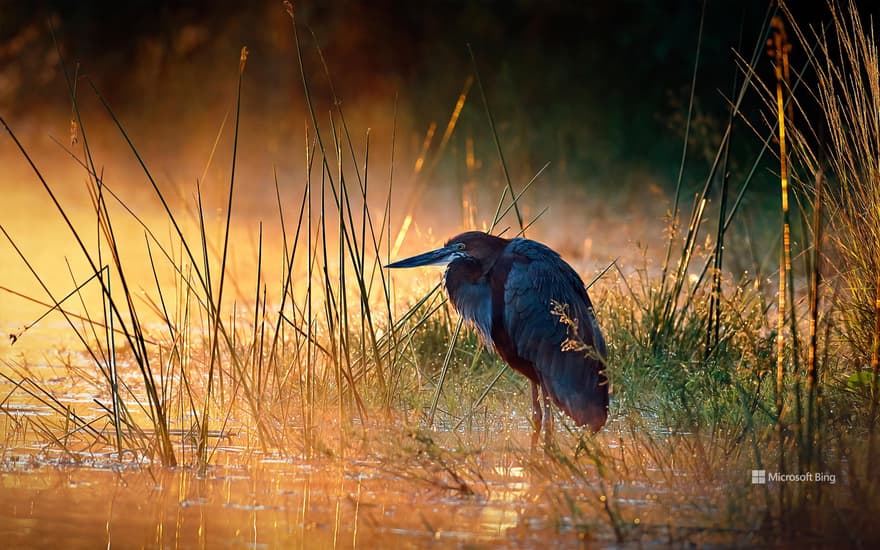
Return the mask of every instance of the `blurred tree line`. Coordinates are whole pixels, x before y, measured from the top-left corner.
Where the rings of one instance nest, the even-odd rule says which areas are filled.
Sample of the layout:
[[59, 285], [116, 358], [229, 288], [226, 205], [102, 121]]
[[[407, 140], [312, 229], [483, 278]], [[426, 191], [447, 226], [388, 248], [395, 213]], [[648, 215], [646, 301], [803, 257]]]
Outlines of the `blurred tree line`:
[[[472, 67], [465, 44], [472, 46], [504, 142], [521, 170], [533, 172], [550, 159], [558, 176], [581, 181], [620, 179], [620, 166], [642, 166], [667, 188], [677, 172], [702, 4], [695, 0], [667, 2], [628, 0], [619, 2], [549, 1], [338, 1], [296, 1], [299, 23], [310, 26], [324, 51], [338, 95], [348, 102], [373, 99], [390, 102], [399, 91], [401, 117], [417, 132], [435, 120], [442, 128]], [[248, 74], [258, 92], [246, 97], [252, 109], [267, 114], [289, 107], [290, 98], [300, 94], [289, 20], [280, 2], [134, 1], [127, 2], [50, 0], [33, 2], [6, 1], [0, 10], [0, 111], [24, 113], [46, 102], [64, 102], [65, 93], [47, 23], [51, 21], [68, 64], [77, 61], [116, 107], [147, 108], [153, 117], [185, 119], [193, 104], [222, 104], [228, 96], [215, 90], [233, 81], [239, 49], [245, 43], [251, 52]], [[692, 143], [692, 176], [696, 186], [727, 119], [725, 98], [737, 76], [734, 49], [748, 58], [760, 34], [768, 2], [723, 0], [707, 4], [697, 91], [697, 116]], [[461, 133], [473, 133], [479, 145], [491, 146], [476, 88], [461, 122]], [[808, 19], [822, 16], [821, 0], [799, 5]], [[324, 78], [313, 79], [320, 98], [328, 95]], [[308, 57], [312, 74], [322, 75], [318, 58]], [[760, 62], [770, 73], [769, 60], [763, 55]], [[746, 108], [758, 108], [757, 98]]]

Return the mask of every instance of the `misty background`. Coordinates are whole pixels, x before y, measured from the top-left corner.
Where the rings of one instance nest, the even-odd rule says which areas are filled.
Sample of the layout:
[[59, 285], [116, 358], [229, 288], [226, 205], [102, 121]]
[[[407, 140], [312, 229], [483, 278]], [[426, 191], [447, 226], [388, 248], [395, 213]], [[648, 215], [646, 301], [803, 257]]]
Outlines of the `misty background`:
[[[549, 2], [528, 1], [416, 2], [384, 1], [295, 2], [304, 55], [322, 133], [329, 134], [333, 94], [314, 45], [321, 48], [362, 164], [370, 128], [370, 179], [380, 209], [392, 173], [391, 142], [394, 135], [395, 224], [412, 211], [419, 236], [437, 240], [462, 227], [483, 227], [490, 222], [504, 180], [477, 85], [471, 86], [455, 130], [442, 156], [434, 160], [442, 133], [473, 70], [466, 44], [472, 47], [515, 188], [521, 188], [549, 161], [549, 167], [521, 202], [527, 218], [549, 207], [530, 235], [549, 241], [567, 255], [605, 264], [625, 246], [636, 256], [640, 246], [661, 244], [679, 168], [702, 5], [699, 1]], [[91, 80], [113, 108], [161, 185], [192, 201], [196, 179], [219, 211], [228, 182], [232, 143], [231, 121], [242, 45], [250, 50], [243, 81], [237, 214], [268, 219], [275, 211], [274, 172], [294, 205], [304, 183], [307, 115], [290, 20], [281, 2], [4, 2], [0, 14], [0, 111], [42, 168], [75, 201], [85, 175], [58, 143], [71, 145], [71, 102], [57, 52], [75, 80], [88, 138], [109, 183], [135, 198], [150, 193], [133, 157], [89, 86]], [[683, 207], [703, 185], [728, 119], [727, 99], [742, 82], [736, 51], [748, 59], [764, 30], [767, 1], [707, 2], [693, 117], [682, 190]], [[741, 216], [749, 234], [738, 242], [753, 243], [775, 233], [756, 222], [776, 220], [777, 184], [770, 155], [748, 192]], [[0, 142], [1, 188], [22, 196], [20, 212], [36, 207], [39, 190], [19, 153], [5, 136]], [[746, 125], [736, 122], [731, 145], [731, 194], [735, 192], [762, 145]], [[824, 18], [822, 1], [798, 4], [803, 24]], [[753, 89], [742, 106], [746, 116], [759, 124], [762, 100]], [[437, 125], [426, 157], [431, 169], [414, 174], [430, 125]], [[772, 81], [771, 60], [762, 50], [757, 76]], [[743, 266], [760, 256], [748, 243], [749, 252]], [[795, 48], [792, 64], [804, 58]], [[510, 216], [502, 226], [517, 225]]]

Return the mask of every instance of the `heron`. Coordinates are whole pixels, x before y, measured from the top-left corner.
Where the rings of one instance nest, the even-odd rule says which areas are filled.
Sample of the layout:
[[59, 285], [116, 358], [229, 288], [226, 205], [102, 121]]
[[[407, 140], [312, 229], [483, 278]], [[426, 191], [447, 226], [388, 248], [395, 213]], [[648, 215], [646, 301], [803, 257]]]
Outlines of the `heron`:
[[[443, 285], [455, 310], [476, 328], [482, 340], [494, 348], [503, 361], [531, 381], [533, 444], [538, 440], [543, 421], [545, 436], [549, 442], [553, 429], [550, 400], [579, 426], [588, 426], [595, 434], [605, 425], [609, 401], [608, 382], [605, 372], [606, 344], [585, 286], [577, 272], [552, 249], [536, 241], [524, 238], [508, 239], [478, 231], [469, 231], [450, 238], [443, 247], [389, 264], [386, 268], [407, 268], [433, 265], [446, 266]], [[564, 307], [573, 323], [562, 323], [558, 314], [554, 314], [555, 303]], [[584, 346], [565, 345], [572, 339], [581, 342]]]

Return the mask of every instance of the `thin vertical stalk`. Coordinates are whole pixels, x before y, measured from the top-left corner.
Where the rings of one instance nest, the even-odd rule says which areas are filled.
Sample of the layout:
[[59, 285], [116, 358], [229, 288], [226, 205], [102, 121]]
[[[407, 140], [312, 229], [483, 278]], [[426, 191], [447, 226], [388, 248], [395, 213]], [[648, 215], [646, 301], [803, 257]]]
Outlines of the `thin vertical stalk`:
[[[219, 337], [222, 302], [223, 295], [229, 244], [229, 236], [233, 203], [241, 107], [241, 93], [244, 69], [248, 52], [246, 47], [242, 47], [240, 57], [239, 74], [237, 86], [235, 123], [234, 128], [232, 163], [228, 196], [224, 237], [216, 302], [214, 308], [211, 351], [210, 356], [208, 378], [205, 399], [202, 416], [201, 433], [199, 439], [198, 459], [200, 467], [204, 468], [207, 464], [207, 441], [209, 425], [210, 406], [214, 374], [219, 355]], [[257, 420], [258, 427], [262, 424]]]
[[669, 263], [671, 257], [672, 245], [678, 225], [678, 214], [681, 188], [687, 156], [696, 86], [702, 41], [706, 7], [706, 0], [702, 4], [693, 71], [686, 121], [685, 132], [679, 169], [676, 184], [673, 207], [671, 211], [671, 217], [672, 229], [669, 236], [669, 240], [662, 270], [661, 285], [665, 287]]
[[[262, 263], [263, 229], [262, 222], [259, 223], [258, 247], [258, 252], [255, 290], [254, 301], [254, 314], [252, 332], [252, 368], [256, 370], [254, 381], [257, 409], [257, 414], [260, 414], [261, 405], [263, 400], [261, 399], [263, 389], [262, 382], [262, 366], [263, 350], [262, 343], [263, 331], [258, 328], [262, 325], [261, 320], [263, 316], [260, 311], [260, 292], [262, 284]], [[261, 343], [258, 347], [257, 342], [258, 332], [260, 336]]]
[[[494, 121], [488, 102], [473, 52], [469, 43], [467, 46], [472, 62], [475, 77], [493, 138], [505, 179], [507, 192], [509, 192], [511, 196], [515, 196], [510, 176]], [[524, 223], [523, 217], [518, 206], [515, 205], [514, 208], [518, 223], [522, 231]]]
[[[771, 24], [773, 31], [772, 41], [773, 49], [771, 53], [775, 58], [776, 95], [780, 167], [782, 224], [783, 228], [782, 246], [780, 251], [777, 325], [776, 405], [777, 429], [779, 441], [779, 456], [778, 467], [780, 473], [785, 472], [785, 438], [783, 418], [784, 406], [785, 340], [787, 301], [788, 295], [786, 285], [791, 267], [788, 174], [785, 125], [786, 116], [783, 91], [784, 83], [783, 65], [785, 58], [785, 49], [791, 47], [787, 42], [782, 17], [775, 16]], [[780, 514], [785, 508], [785, 487], [781, 485], [779, 495], [779, 504]]]
[[[873, 460], [876, 431], [878, 403], [880, 396], [878, 396], [878, 390], [880, 390], [880, 268], [875, 268], [876, 273], [875, 302], [873, 337], [872, 354], [871, 362], [872, 376], [871, 393], [872, 397], [869, 420], [869, 435], [867, 467], [866, 472], [873, 472]], [[880, 258], [877, 258], [877, 266], [880, 266]]]
[[[727, 199], [730, 176], [729, 166], [730, 154], [730, 138], [725, 142], [724, 159], [723, 157], [718, 222], [713, 259], [713, 286], [710, 298], [709, 325], [707, 333], [706, 358], [710, 355], [713, 349], [719, 343], [720, 331], [722, 285], [722, 272], [727, 209]], [[729, 114], [728, 127], [733, 125], [734, 110], [730, 110]], [[732, 94], [736, 94], [737, 84], [737, 79], [735, 75], [732, 87]], [[742, 20], [740, 30], [739, 47], [741, 47], [742, 37]]]
[[[307, 458], [311, 456], [313, 441], [312, 427], [313, 423], [313, 372], [314, 368], [313, 361], [313, 290], [313, 257], [315, 256], [311, 242], [312, 236], [312, 191], [311, 178], [312, 166], [310, 161], [307, 165], [306, 181], [307, 211], [307, 237], [306, 241], [307, 253], [307, 279], [306, 312], [307, 331], [306, 342], [306, 374], [305, 378], [306, 388], [304, 402], [305, 402], [304, 427], [305, 453]], [[309, 155], [308, 136], [308, 128], [306, 127], [306, 154], [307, 160]]]
[[817, 404], [817, 354], [818, 332], [819, 296], [822, 280], [821, 268], [822, 222], [822, 216], [821, 212], [823, 176], [820, 170], [816, 175], [814, 200], [813, 201], [813, 249], [812, 270], [810, 276], [809, 333], [807, 375], [807, 409], [805, 427], [805, 452], [807, 467], [815, 467], [813, 451], [815, 440], [818, 436], [819, 425], [815, 417]]
[[[348, 352], [349, 329], [348, 322], [348, 296], [345, 283], [346, 273], [346, 267], [345, 242], [342, 236], [347, 231], [356, 232], [352, 218], [350, 226], [346, 226], [345, 219], [340, 210], [338, 221], [338, 267], [337, 292], [339, 299], [337, 317], [339, 330], [338, 343], [338, 349], [334, 352], [337, 358], [336, 363], [335, 375], [338, 395], [338, 424], [340, 439], [340, 457], [343, 450], [345, 414], [342, 367], [342, 360], [345, 360], [350, 369], [350, 358]], [[332, 120], [333, 116], [331, 112], [331, 125], [337, 159], [337, 174], [342, 200], [348, 203], [347, 185], [344, 178], [342, 152], [337, 130]], [[356, 257], [353, 262], [353, 269], [358, 272], [359, 266]], [[353, 255], [357, 257], [357, 249]], [[350, 391], [355, 391], [353, 386]]]

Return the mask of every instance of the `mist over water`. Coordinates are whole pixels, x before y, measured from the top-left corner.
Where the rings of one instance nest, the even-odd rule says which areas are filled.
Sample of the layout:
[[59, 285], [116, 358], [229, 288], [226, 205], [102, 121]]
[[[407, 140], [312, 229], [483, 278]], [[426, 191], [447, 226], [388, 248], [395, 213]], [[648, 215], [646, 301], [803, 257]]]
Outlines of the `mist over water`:
[[[367, 181], [369, 211], [379, 220], [391, 191], [391, 238], [395, 240], [404, 224], [409, 228], [399, 247], [400, 254], [431, 247], [463, 229], [488, 229], [506, 183], [477, 85], [468, 84], [472, 71], [465, 44], [472, 43], [515, 191], [548, 166], [518, 202], [525, 224], [544, 212], [526, 234], [552, 245], [588, 276], [621, 255], [639, 259], [642, 246], [660, 246], [673, 165], [651, 166], [650, 159], [679, 146], [661, 119], [673, 111], [663, 94], [676, 92], [688, 70], [678, 64], [693, 46], [670, 42], [668, 52], [653, 52], [654, 62], [676, 67], [649, 97], [631, 103], [632, 84], [597, 81], [594, 74], [615, 64], [596, 52], [574, 64], [571, 59], [595, 47], [597, 38], [563, 43], [554, 37], [554, 27], [573, 15], [592, 28], [617, 19], [613, 11], [517, 8], [507, 20], [491, 5], [458, 9], [448, 4], [426, 14], [353, 5], [344, 8], [302, 5], [299, 16], [315, 33], [304, 37], [306, 70], [325, 147], [333, 152], [332, 126], [342, 138], [349, 132], [355, 160], [346, 140], [341, 138], [342, 168], [354, 206], [362, 202], [356, 172]], [[280, 251], [280, 222], [275, 186], [276, 176], [287, 223], [295, 216], [305, 190], [307, 147], [314, 144], [287, 13], [274, 3], [226, 12], [199, 6], [163, 9], [158, 21], [143, 22], [144, 4], [128, 6], [18, 8], [0, 35], [0, 110], [78, 228], [96, 224], [82, 163], [87, 143], [106, 187], [117, 197], [109, 200], [115, 230], [126, 237], [123, 253], [147, 262], [144, 229], [121, 207], [120, 200], [158, 234], [166, 236], [171, 227], [139, 163], [92, 88], [92, 84], [111, 106], [174, 212], [196, 227], [197, 182], [214, 251], [219, 249], [231, 173], [239, 47], [249, 47], [243, 80], [232, 224], [233, 272], [255, 263], [260, 221], [265, 241]], [[56, 295], [65, 295], [88, 270], [65, 224], [16, 145], [6, 136], [0, 141], [1, 187], [5, 203], [2, 223]], [[2, 285], [33, 297], [45, 294], [4, 238]], [[44, 307], [11, 297], [0, 316], [4, 328], [21, 323]], [[52, 25], [69, 78], [75, 78], [77, 103], [84, 126], [75, 125], [72, 104], [48, 26]], [[520, 228], [513, 211], [495, 229], [512, 237]], [[464, 90], [468, 93], [450, 134], [448, 122]], [[146, 269], [133, 279], [146, 288], [153, 284]], [[340, 100], [346, 127], [333, 108], [332, 89]], [[320, 158], [312, 166], [313, 186], [321, 182]], [[321, 47], [333, 86], [315, 49], [314, 38]], [[330, 158], [327, 166], [338, 181], [339, 160]], [[693, 11], [681, 9], [677, 16], [685, 26]], [[637, 28], [625, 31], [635, 37], [653, 32]]]
[[[441, 4], [425, 11], [393, 2], [377, 4], [296, 5], [302, 32], [304, 62], [319, 128], [329, 158], [323, 176], [320, 156], [311, 162], [312, 224], [319, 224], [322, 179], [327, 216], [335, 209], [330, 179], [339, 184], [342, 173], [352, 208], [360, 210], [364, 184], [371, 218], [384, 229], [378, 240], [399, 256], [432, 248], [462, 230], [489, 228], [507, 183], [466, 46], [473, 50], [515, 193], [541, 172], [517, 203], [528, 236], [555, 247], [588, 281], [616, 259], [621, 270], [657, 269], [664, 253], [670, 208], [678, 174], [699, 12], [687, 3], [661, 13], [668, 24], [661, 30], [653, 24], [661, 14], [648, 2], [639, 10], [596, 6], [554, 5]], [[84, 167], [86, 143], [108, 192], [108, 209], [129, 270], [129, 282], [147, 297], [157, 285], [175, 279], [174, 270], [149, 270], [148, 239], [170, 243], [173, 229], [146, 174], [93, 88], [109, 103], [190, 239], [198, 234], [198, 193], [203, 206], [209, 255], [219, 261], [232, 167], [236, 92], [241, 46], [249, 48], [243, 78], [228, 265], [242, 300], [255, 274], [261, 231], [266, 265], [261, 277], [279, 287], [283, 278], [281, 214], [289, 230], [295, 222], [306, 189], [308, 151], [316, 145], [288, 17], [281, 4], [269, 3], [229, 9], [197, 4], [162, 8], [158, 18], [143, 17], [154, 5], [125, 4], [17, 6], [0, 27], [0, 111], [94, 253], [98, 227]], [[92, 273], [68, 227], [14, 142], [5, 133], [0, 141], [0, 192], [4, 201], [0, 222], [43, 281], [38, 281], [7, 239], [0, 240], [0, 286], [5, 287], [0, 322], [3, 332], [14, 335], [45, 312], [53, 298], [64, 297]], [[708, 12], [688, 155], [682, 179], [681, 210], [685, 218], [695, 193], [703, 184], [726, 118], [722, 95], [735, 71], [731, 48], [757, 34], [763, 5], [722, 6]], [[727, 266], [735, 278], [761, 261], [773, 237], [766, 213], [777, 198], [771, 171], [759, 171], [731, 233]], [[751, 166], [756, 144], [738, 136], [731, 153], [731, 186]], [[515, 211], [510, 211], [494, 229], [512, 238], [521, 227]], [[405, 277], [409, 284], [429, 288], [441, 275], [432, 270]], [[55, 333], [65, 322], [51, 317], [29, 330], [32, 335]], [[68, 77], [73, 79], [82, 127], [76, 121], [59, 53]], [[732, 10], [744, 19], [740, 38], [723, 22]], [[753, 97], [743, 109], [752, 113], [761, 102]], [[326, 236], [338, 241], [337, 229], [328, 222]], [[390, 198], [390, 222], [382, 222]], [[87, 285], [84, 297], [100, 295]], [[1, 349], [13, 350], [5, 337]]]
[[[474, 50], [513, 181], [521, 187], [547, 162], [551, 163], [536, 191], [559, 194], [570, 188], [589, 190], [591, 203], [618, 207], [656, 187], [668, 195], [675, 180], [684, 129], [677, 122], [685, 112], [700, 13], [688, 3], [658, 8], [647, 2], [634, 9], [560, 3], [552, 5], [438, 4], [427, 10], [400, 2], [303, 4], [297, 6], [299, 21], [315, 32], [303, 32], [305, 64], [321, 129], [329, 135], [332, 90], [314, 46], [317, 39], [361, 159], [366, 129], [371, 128], [371, 160], [377, 185], [387, 180], [392, 128], [396, 128], [396, 176], [404, 193], [432, 122], [437, 125], [431, 148], [436, 151], [457, 99], [472, 71], [466, 43]], [[221, 124], [233, 106], [240, 48], [246, 45], [250, 52], [243, 86], [240, 155], [241, 182], [258, 193], [242, 196], [241, 207], [270, 201], [273, 166], [278, 168], [282, 185], [301, 187], [307, 116], [289, 20], [281, 5], [272, 2], [231, 9], [199, 3], [163, 8], [153, 17], [146, 17], [147, 2], [118, 5], [99, 2], [73, 8], [62, 3], [12, 9], [0, 36], [0, 109], [35, 154], [55, 149], [48, 136], [69, 142], [71, 105], [46, 22], [52, 20], [68, 72], [79, 75], [77, 93], [92, 145], [110, 171], [115, 165], [123, 181], [134, 175], [127, 150], [92, 93], [88, 78], [110, 103], [158, 179], [186, 187], [204, 175], [206, 187], [222, 186], [228, 178], [232, 131], [227, 124], [207, 175], [204, 170]], [[428, 192], [462, 185], [471, 176], [484, 188], [500, 189], [501, 171], [477, 86], [473, 86], [443, 156], [425, 182]], [[724, 24], [731, 10], [750, 23], [741, 40], [747, 45], [759, 26], [764, 3], [736, 8], [721, 6], [707, 14], [704, 58], [698, 92], [700, 114], [706, 119], [725, 115], [717, 88], [727, 89], [734, 73], [732, 49], [740, 38]], [[687, 178], [688, 190], [704, 177], [699, 150], [712, 144], [701, 144], [690, 154], [697, 164]], [[654, 25], [662, 15], [665, 27]]]

